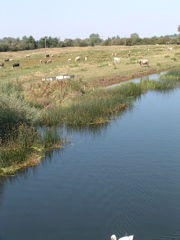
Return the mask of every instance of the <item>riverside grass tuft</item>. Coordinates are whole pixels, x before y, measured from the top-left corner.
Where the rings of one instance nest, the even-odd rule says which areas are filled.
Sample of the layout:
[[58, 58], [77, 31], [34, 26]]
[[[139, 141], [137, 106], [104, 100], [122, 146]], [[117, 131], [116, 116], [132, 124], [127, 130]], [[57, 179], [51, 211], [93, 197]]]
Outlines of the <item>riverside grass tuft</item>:
[[46, 151], [56, 147], [58, 148], [65, 144], [65, 141], [58, 135], [57, 131], [53, 128], [45, 128], [42, 133], [38, 132], [36, 128], [32, 127], [23, 124], [11, 130], [11, 134], [7, 135], [0, 149], [0, 176], [7, 175], [12, 175], [18, 170], [26, 166], [37, 165], [39, 158], [43, 157]]
[[81, 96], [78, 100], [74, 102], [69, 106], [62, 107], [58, 105], [52, 106], [54, 107], [44, 109], [41, 114], [40, 121], [41, 124], [56, 125], [61, 124], [65, 124], [69, 126], [73, 126], [93, 124], [98, 124], [103, 123], [109, 121], [111, 117], [118, 114], [130, 105], [133, 100], [128, 97], [134, 97], [140, 95], [142, 92], [141, 85], [134, 83], [128, 83], [121, 86], [122, 87], [117, 87], [113, 89], [99, 89], [88, 94]]

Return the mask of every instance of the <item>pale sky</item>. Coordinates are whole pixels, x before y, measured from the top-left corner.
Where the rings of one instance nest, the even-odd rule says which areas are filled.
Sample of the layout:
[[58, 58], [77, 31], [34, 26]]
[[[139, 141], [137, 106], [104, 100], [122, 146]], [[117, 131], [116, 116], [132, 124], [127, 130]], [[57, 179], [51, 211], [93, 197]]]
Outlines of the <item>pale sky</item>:
[[180, 24], [180, 0], [47, 0], [32, 0], [28, 1], [22, 0], [0, 0], [0, 38], [7, 37], [21, 38], [25, 36], [29, 37], [31, 35], [37, 40], [42, 37], [46, 36], [57, 37], [63, 40], [68, 37], [72, 39], [79, 38], [84, 39], [89, 37], [91, 33], [99, 34], [101, 38], [106, 39], [113, 36], [128, 37], [133, 33], [137, 33], [141, 38], [145, 37], [160, 36], [168, 35], [178, 33], [177, 29]]

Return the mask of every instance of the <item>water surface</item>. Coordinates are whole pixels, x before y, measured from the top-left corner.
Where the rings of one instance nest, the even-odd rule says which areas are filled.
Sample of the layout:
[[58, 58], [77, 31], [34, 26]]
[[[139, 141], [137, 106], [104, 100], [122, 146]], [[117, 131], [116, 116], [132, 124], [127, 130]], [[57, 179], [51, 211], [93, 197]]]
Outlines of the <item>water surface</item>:
[[26, 169], [18, 173], [15, 177], [1, 178], [0, 189], [0, 240], [63, 240], [67, 239], [90, 240], [108, 240], [112, 234], [116, 234], [118, 238], [128, 234], [135, 234], [135, 240], [175, 240], [180, 239], [180, 103], [180, 89], [166, 92], [148, 92], [135, 101], [134, 108], [128, 110], [118, 117], [118, 119], [107, 124], [73, 130], [62, 130], [62, 134], [68, 138], [70, 142], [61, 150], [56, 149], [47, 155], [38, 166]]

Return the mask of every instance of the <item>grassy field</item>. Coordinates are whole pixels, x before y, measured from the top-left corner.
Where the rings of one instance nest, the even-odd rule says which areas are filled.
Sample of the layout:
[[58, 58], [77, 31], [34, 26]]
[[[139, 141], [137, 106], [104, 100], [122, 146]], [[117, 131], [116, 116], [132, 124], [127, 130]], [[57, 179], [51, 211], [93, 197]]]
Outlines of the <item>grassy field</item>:
[[[116, 117], [121, 112], [132, 105], [134, 97], [138, 96], [149, 90], [164, 90], [173, 88], [180, 85], [180, 70], [170, 72], [170, 75], [164, 76], [162, 82], [150, 81], [143, 81], [139, 83], [128, 83], [112, 89], [106, 90], [104, 86], [134, 78], [139, 77], [172, 69], [178, 69], [180, 66], [180, 45], [174, 45], [172, 51], [167, 50], [168, 45], [158, 45], [154, 46], [135, 46], [131, 47], [119, 46], [103, 47], [105, 46], [87, 47], [58, 48], [16, 52], [0, 52], [0, 62], [6, 59], [14, 59], [9, 62], [5, 62], [4, 67], [0, 67], [0, 175], [8, 174], [21, 167], [24, 166], [24, 161], [29, 164], [29, 159], [39, 158], [33, 156], [43, 152], [59, 143], [63, 142], [55, 132], [47, 131], [45, 139], [37, 130], [37, 126], [43, 125], [50, 126], [60, 125], [73, 126], [93, 125], [98, 124], [105, 123]], [[74, 74], [74, 78], [61, 81], [42, 81], [43, 78], [48, 77], [58, 76], [63, 74]], [[149, 59], [149, 67], [140, 66], [137, 62], [140, 59]], [[121, 60], [117, 63], [113, 63], [113, 58], [115, 53]], [[16, 68], [12, 68], [13, 63], [20, 62], [20, 67]], [[51, 60], [51, 63], [40, 63], [40, 60]], [[76, 62], [74, 60], [76, 56], [80, 56], [80, 61]], [[49, 54], [51, 57], [45, 59], [45, 54]], [[24, 57], [28, 54], [32, 55], [28, 58]], [[88, 61], [85, 61], [84, 57], [88, 57]], [[130, 57], [126, 54], [131, 51]], [[30, 163], [35, 164], [33, 159]], [[67, 61], [72, 58], [71, 62]]]
[[[0, 75], [1, 83], [17, 82], [22, 84], [23, 92], [25, 99], [35, 105], [41, 104], [44, 106], [56, 101], [62, 104], [67, 104], [67, 102], [85, 91], [90, 91], [95, 88], [109, 85], [118, 82], [134, 78], [134, 77], [143, 76], [153, 73], [160, 72], [168, 69], [172, 69], [180, 66], [180, 45], [174, 45], [172, 51], [167, 50], [168, 45], [153, 45], [151, 46], [134, 46], [130, 47], [122, 46], [107, 46], [84, 47], [82, 48], [78, 47], [64, 48], [42, 49], [29, 51], [13, 52], [6, 52], [0, 53], [0, 61], [9, 58], [13, 59], [13, 61], [5, 63], [5, 66], [0, 69]], [[57, 76], [63, 74], [74, 74], [75, 76], [74, 80], [70, 82], [65, 81], [57, 82], [42, 82], [42, 78], [47, 77]], [[44, 60], [45, 53], [54, 56], [46, 59], [51, 59], [53, 63], [45, 64], [40, 64], [40, 59]], [[138, 64], [137, 61], [143, 58], [149, 59], [149, 67], [143, 67]], [[113, 55], [114, 53], [121, 59], [119, 63], [113, 63]], [[20, 62], [20, 68], [12, 69], [12, 64], [16, 62]], [[80, 56], [82, 60], [75, 62], [74, 60], [76, 56]], [[129, 58], [126, 54], [131, 50], [131, 55]], [[30, 58], [25, 58], [26, 54], [31, 54]], [[88, 57], [88, 61], [83, 60], [86, 55]], [[73, 59], [69, 64], [68, 61], [69, 58]]]
[[[46, 53], [52, 55], [51, 59], [53, 63], [47, 64], [40, 64], [40, 60], [45, 58], [45, 49], [41, 49], [29, 51], [13, 52], [6, 52], [0, 53], [0, 61], [9, 58], [13, 59], [13, 61], [5, 63], [5, 67], [1, 69], [0, 73], [1, 75], [1, 81], [7, 77], [15, 78], [18, 77], [23, 83], [38, 81], [45, 77], [54, 76], [68, 73], [76, 75], [76, 78], [80, 77], [87, 81], [94, 81], [100, 78], [107, 79], [111, 79], [114, 77], [125, 78], [129, 79], [138, 74], [147, 74], [152, 71], [159, 71], [179, 66], [180, 54], [180, 45], [174, 45], [172, 51], [167, 50], [168, 45], [153, 45], [151, 46], [134, 46], [130, 47], [122, 46], [111, 46], [107, 47], [105, 46], [85, 47], [81, 48], [79, 47], [46, 49]], [[149, 60], [150, 68], [143, 68], [137, 63], [137, 59], [145, 58]], [[114, 53], [121, 59], [119, 63], [112, 65], [113, 61], [113, 55]], [[20, 62], [20, 70], [11, 69], [13, 62]], [[79, 62], [75, 62], [74, 60], [76, 56], [80, 56], [81, 60]], [[31, 58], [25, 58], [26, 54], [31, 54]], [[84, 56], [88, 56], [88, 61], [84, 61]], [[131, 56], [127, 57], [128, 51], [131, 51]], [[67, 63], [69, 58], [72, 59], [71, 63]]]

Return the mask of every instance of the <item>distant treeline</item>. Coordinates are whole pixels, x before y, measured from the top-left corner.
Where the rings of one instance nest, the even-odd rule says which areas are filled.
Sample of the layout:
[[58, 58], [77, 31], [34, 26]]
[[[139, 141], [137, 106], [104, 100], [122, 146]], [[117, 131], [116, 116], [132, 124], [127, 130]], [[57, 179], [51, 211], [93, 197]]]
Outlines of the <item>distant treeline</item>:
[[77, 46], [81, 47], [90, 46], [101, 45], [105, 46], [116, 45], [127, 45], [125, 46], [156, 44], [180, 44], [180, 34], [169, 35], [157, 37], [158, 36], [154, 36], [150, 38], [140, 38], [138, 34], [136, 33], [131, 34], [130, 37], [126, 38], [127, 37], [122, 37], [122, 38], [118, 36], [110, 38], [110, 37], [105, 40], [100, 37], [99, 34], [94, 34], [94, 33], [89, 36], [89, 38], [83, 39], [77, 38], [73, 40], [68, 38], [63, 41], [56, 37], [45, 37], [38, 39], [40, 40], [35, 40], [33, 36], [28, 36], [30, 37], [25, 36], [21, 39], [19, 38], [5, 37], [2, 39], [0, 39], [0, 52], [13, 51], [27, 50], [31, 50], [41, 48], [45, 48], [45, 47], [49, 48], [60, 47], [73, 47]]

